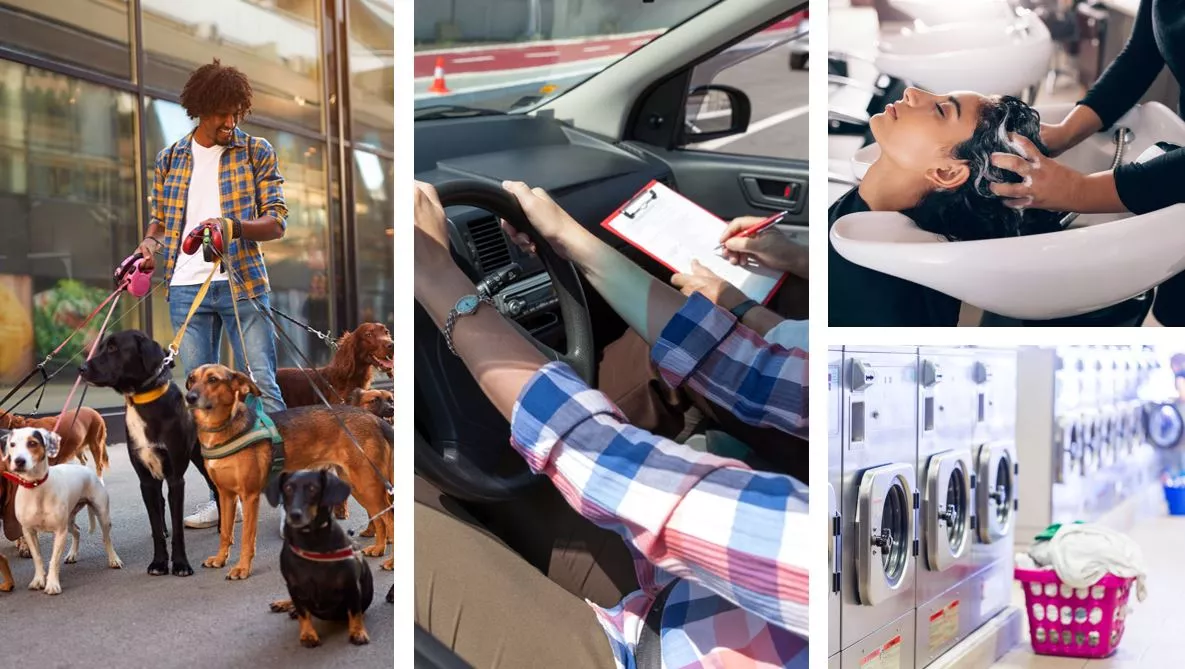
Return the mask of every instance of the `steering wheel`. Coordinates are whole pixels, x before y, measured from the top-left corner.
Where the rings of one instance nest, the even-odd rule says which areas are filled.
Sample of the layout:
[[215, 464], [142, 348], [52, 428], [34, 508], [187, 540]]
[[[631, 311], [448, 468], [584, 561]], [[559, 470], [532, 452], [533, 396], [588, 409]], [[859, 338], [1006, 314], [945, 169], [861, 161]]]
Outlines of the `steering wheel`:
[[[492, 502], [513, 498], [538, 480], [518, 454], [507, 457], [509, 426], [485, 396], [462, 361], [449, 351], [441, 332], [417, 302], [415, 320], [417, 425], [414, 449], [416, 470], [453, 498], [478, 502]], [[542, 343], [514, 321], [509, 321], [549, 359], [567, 362], [581, 378], [595, 388], [596, 363], [589, 309], [575, 265], [559, 256], [528, 220], [515, 197], [500, 187], [486, 182], [468, 179], [448, 182], [437, 187], [443, 207], [468, 206], [481, 209], [507, 221], [531, 240], [555, 290], [566, 340], [566, 351], [560, 352]], [[428, 439], [419, 434], [421, 425], [430, 433]], [[450, 235], [456, 243], [455, 231], [450, 229]]]

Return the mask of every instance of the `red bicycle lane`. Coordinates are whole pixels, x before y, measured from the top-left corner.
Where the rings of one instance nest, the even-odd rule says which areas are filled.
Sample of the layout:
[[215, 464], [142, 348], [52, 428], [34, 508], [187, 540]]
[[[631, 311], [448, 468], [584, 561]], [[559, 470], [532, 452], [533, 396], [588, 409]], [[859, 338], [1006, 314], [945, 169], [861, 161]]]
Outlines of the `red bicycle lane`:
[[[650, 32], [504, 45], [493, 45], [485, 47], [466, 47], [418, 52], [414, 58], [414, 76], [418, 79], [433, 76], [438, 60], [442, 60], [447, 75], [496, 72], [578, 62], [625, 55], [661, 35], [664, 31]], [[783, 31], [797, 26], [806, 15], [802, 12], [772, 25], [763, 32]]]

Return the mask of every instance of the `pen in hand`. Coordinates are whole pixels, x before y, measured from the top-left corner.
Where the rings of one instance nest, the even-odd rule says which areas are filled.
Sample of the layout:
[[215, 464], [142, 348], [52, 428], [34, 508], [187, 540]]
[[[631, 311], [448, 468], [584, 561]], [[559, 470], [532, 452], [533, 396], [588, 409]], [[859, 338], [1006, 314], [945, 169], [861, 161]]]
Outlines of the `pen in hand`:
[[728, 239], [741, 238], [751, 238], [756, 237], [766, 232], [782, 221], [789, 212], [783, 211], [768, 218], [755, 225], [740, 232], [730, 237], [722, 242], [714, 249], [717, 253], [725, 249], [725, 245]]

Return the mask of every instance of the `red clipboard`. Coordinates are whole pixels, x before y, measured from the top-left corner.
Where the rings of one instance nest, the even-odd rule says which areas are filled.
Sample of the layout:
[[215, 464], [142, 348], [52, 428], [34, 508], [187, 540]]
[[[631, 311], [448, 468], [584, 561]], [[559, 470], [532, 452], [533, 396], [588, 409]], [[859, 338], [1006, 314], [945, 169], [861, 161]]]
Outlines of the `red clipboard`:
[[[614, 227], [613, 222], [624, 216], [628, 217], [632, 209], [637, 215], [642, 212], [657, 195], [654, 189], [660, 183], [656, 180], [652, 180], [601, 222], [601, 227], [605, 228], [672, 272], [677, 273], [683, 271], [657, 256], [648, 249]], [[703, 212], [706, 216], [720, 223], [722, 229], [727, 226], [727, 223], [685, 196], [667, 187], [671, 193]], [[786, 279], [788, 273], [782, 272], [761, 302], [764, 306], [780, 288]], [[647, 197], [648, 192], [651, 196]]]

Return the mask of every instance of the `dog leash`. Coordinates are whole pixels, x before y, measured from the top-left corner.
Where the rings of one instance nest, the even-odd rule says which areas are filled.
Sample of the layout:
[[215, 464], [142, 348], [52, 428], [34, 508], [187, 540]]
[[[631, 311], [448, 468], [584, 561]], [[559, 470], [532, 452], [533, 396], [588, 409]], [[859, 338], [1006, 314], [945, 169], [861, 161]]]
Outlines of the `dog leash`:
[[[92, 358], [96, 351], [111, 320], [113, 314], [118, 303], [118, 298], [122, 293], [125, 287], [121, 285], [111, 297], [117, 298], [111, 301], [111, 305], [94, 341], [91, 346], [86, 359], [88, 361]], [[64, 413], [69, 407], [72, 399], [82, 379], [81, 374], [78, 374], [63, 406], [63, 412], [59, 414], [52, 431], [60, 435], [59, 431]], [[75, 420], [77, 417], [77, 410], [75, 414]]]
[[[310, 371], [301, 365], [301, 369], [309, 380], [311, 386], [318, 398], [327, 408], [331, 409], [331, 413], [349, 439], [383, 482], [386, 492], [390, 495], [394, 494], [393, 485], [360, 445], [357, 440], [336, 411], [332, 411], [333, 406], [313, 381]], [[270, 320], [285, 344], [306, 364], [311, 366], [312, 364], [287, 333], [281, 328], [276, 320], [269, 312], [259, 305], [257, 300], [253, 298], [247, 298], [256, 311]], [[241, 280], [236, 268], [225, 265], [229, 271], [228, 280], [233, 281]], [[336, 397], [337, 392], [333, 391]]]
[[338, 348], [337, 340], [329, 333], [319, 331], [287, 314], [280, 310], [269, 305], [269, 310], [294, 324], [303, 328], [309, 333], [314, 335], [320, 339], [327, 347], [334, 351]]
[[[0, 400], [0, 406], [4, 406], [11, 398], [39, 372], [43, 375], [43, 381], [38, 387], [33, 389], [34, 393], [40, 387], [43, 399], [45, 385], [48, 381], [45, 371], [46, 365], [80, 332], [87, 327], [100, 311], [123, 292], [125, 286], [121, 285], [106, 297], [67, 337], [40, 362], [15, 386]], [[39, 409], [41, 399], [39, 398], [37, 405]], [[21, 400], [27, 399], [31, 393]]]

